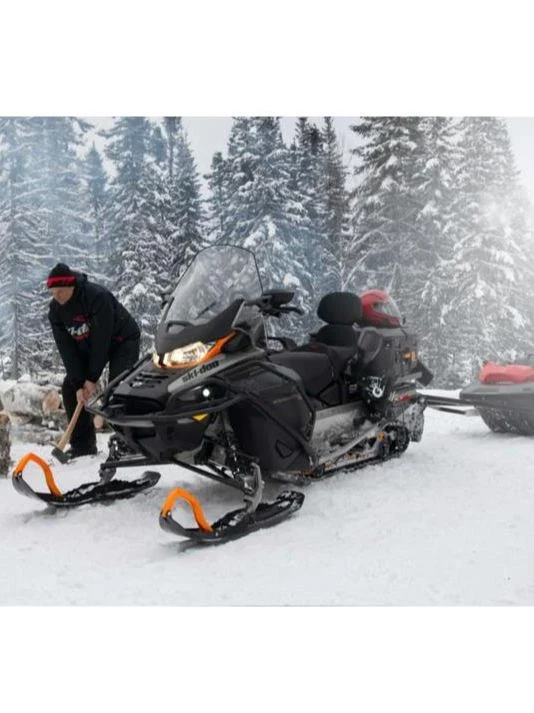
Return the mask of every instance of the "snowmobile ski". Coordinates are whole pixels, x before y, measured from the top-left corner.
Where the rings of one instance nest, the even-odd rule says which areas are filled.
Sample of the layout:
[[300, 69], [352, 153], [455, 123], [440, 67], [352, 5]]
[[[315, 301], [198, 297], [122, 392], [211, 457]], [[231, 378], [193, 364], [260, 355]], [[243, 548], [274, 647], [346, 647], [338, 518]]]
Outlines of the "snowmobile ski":
[[[63, 494], [55, 482], [50, 465], [36, 454], [30, 452], [21, 458], [15, 467], [12, 478], [13, 486], [20, 494], [40, 500], [53, 507], [70, 507], [99, 502], [109, 502], [114, 500], [130, 498], [147, 489], [154, 486], [160, 479], [160, 474], [154, 471], [146, 471], [138, 478], [132, 481], [112, 480], [87, 483]], [[23, 475], [24, 468], [31, 461], [35, 462], [43, 471], [49, 492], [42, 492], [36, 491], [24, 480]]]
[[[182, 488], [175, 488], [168, 496], [162, 508], [159, 519], [160, 525], [164, 530], [192, 541], [204, 544], [219, 544], [237, 539], [259, 529], [272, 526], [282, 521], [301, 508], [304, 500], [304, 494], [296, 491], [287, 490], [282, 492], [272, 501], [259, 503], [256, 508], [252, 510], [246, 507], [229, 512], [211, 525], [205, 517], [200, 503], [197, 498], [188, 491]], [[177, 499], [183, 499], [190, 505], [198, 527], [185, 527], [172, 517], [173, 507]]]

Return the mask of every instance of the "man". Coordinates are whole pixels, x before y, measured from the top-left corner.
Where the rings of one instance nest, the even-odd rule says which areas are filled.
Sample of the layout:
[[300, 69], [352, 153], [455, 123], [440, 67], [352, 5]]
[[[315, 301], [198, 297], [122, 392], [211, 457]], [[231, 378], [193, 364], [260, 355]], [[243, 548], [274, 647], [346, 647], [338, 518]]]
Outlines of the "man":
[[[139, 358], [140, 330], [135, 320], [107, 288], [88, 281], [86, 274], [73, 271], [65, 263], [58, 263], [49, 273], [46, 284], [53, 298], [50, 303], [49, 318], [56, 344], [66, 370], [66, 375], [62, 388], [63, 401], [67, 415], [71, 418], [77, 402], [85, 403], [97, 391], [97, 383], [105, 367], [109, 361], [109, 380], [116, 378], [121, 372], [132, 367]], [[70, 440], [69, 455], [73, 458], [97, 453], [96, 436], [92, 416], [83, 409]]]

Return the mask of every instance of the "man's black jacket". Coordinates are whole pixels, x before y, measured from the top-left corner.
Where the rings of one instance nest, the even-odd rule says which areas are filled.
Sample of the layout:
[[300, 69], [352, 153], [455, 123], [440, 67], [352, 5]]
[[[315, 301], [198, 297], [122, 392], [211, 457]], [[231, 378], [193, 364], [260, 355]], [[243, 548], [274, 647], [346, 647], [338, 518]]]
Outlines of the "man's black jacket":
[[88, 281], [85, 274], [77, 273], [74, 294], [66, 304], [61, 305], [55, 300], [50, 301], [49, 316], [55, 341], [67, 372], [68, 377], [74, 388], [81, 388], [86, 380], [97, 381], [110, 357], [110, 353], [124, 340], [139, 339], [140, 333], [138, 325], [130, 314], [105, 287]]

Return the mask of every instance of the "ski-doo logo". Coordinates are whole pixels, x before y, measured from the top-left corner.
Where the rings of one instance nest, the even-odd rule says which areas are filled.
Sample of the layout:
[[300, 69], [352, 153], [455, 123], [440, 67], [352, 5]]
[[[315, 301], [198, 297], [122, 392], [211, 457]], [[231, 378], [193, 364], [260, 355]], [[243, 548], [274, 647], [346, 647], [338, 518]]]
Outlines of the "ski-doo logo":
[[200, 367], [193, 369], [182, 377], [182, 382], [186, 383], [194, 379], [203, 374], [216, 368], [220, 365], [220, 361], [216, 360], [205, 364]]

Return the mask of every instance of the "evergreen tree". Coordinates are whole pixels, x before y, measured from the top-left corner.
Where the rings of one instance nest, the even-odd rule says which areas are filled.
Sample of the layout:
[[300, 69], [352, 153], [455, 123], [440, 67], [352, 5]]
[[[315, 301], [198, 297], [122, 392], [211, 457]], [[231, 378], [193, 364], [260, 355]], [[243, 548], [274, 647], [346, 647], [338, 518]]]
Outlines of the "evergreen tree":
[[15, 338], [11, 349], [17, 354], [13, 361], [13, 371], [17, 375], [26, 371], [34, 373], [39, 369], [56, 369], [59, 361], [46, 320], [48, 295], [43, 286], [48, 269], [58, 260], [69, 261], [79, 268], [85, 269], [88, 226], [84, 209], [84, 199], [78, 150], [89, 126], [85, 121], [67, 117], [32, 118], [5, 120], [2, 133], [7, 152], [5, 159], [8, 201], [4, 203], [4, 208], [13, 220], [2, 239], [14, 262], [11, 271], [17, 303], [12, 313]]
[[176, 152], [176, 148], [178, 140], [178, 133], [181, 128], [181, 117], [164, 117], [163, 121], [166, 139], [167, 171], [168, 176], [172, 178], [175, 172]]
[[[517, 174], [502, 120], [491, 117], [470, 117], [462, 120], [460, 127], [462, 133], [459, 147], [463, 155], [453, 205], [454, 214], [452, 255], [442, 268], [449, 280], [451, 297], [444, 316], [444, 329], [447, 335], [447, 344], [451, 344], [454, 338], [456, 347], [449, 355], [447, 369], [442, 373], [446, 385], [456, 386], [475, 376], [483, 359], [496, 359], [507, 360], [515, 358], [525, 344], [525, 336], [533, 326], [528, 323], [528, 309], [523, 288], [525, 284], [524, 259], [522, 247], [524, 235], [518, 235], [514, 205], [517, 188]], [[519, 229], [524, 233], [526, 224]]]
[[303, 338], [320, 324], [315, 312], [321, 297], [328, 291], [327, 252], [325, 248], [325, 201], [323, 181], [323, 142], [321, 134], [316, 125], [310, 123], [307, 117], [299, 117], [296, 122], [294, 139], [289, 152], [290, 164], [290, 179], [288, 185], [289, 199], [292, 209], [294, 226], [291, 228], [296, 260], [294, 270], [299, 283], [298, 296], [299, 302], [305, 313], [298, 321]]
[[34, 249], [34, 238], [29, 187], [27, 141], [28, 125], [23, 118], [1, 118], [0, 123], [0, 323], [0, 350], [3, 377], [17, 378], [29, 368], [31, 353], [25, 334], [24, 317], [30, 302], [29, 296], [35, 287], [30, 276]]
[[221, 241], [225, 233], [224, 213], [226, 204], [227, 178], [227, 172], [226, 163], [221, 152], [216, 152], [213, 157], [211, 164], [211, 172], [204, 177], [207, 179], [209, 192], [208, 202], [208, 230], [211, 242]]
[[[169, 222], [171, 229], [168, 248], [172, 257], [170, 272], [173, 282], [180, 275], [196, 253], [204, 244], [205, 215], [203, 200], [201, 196], [200, 179], [184, 128], [180, 123], [175, 124], [173, 133], [172, 131], [173, 153], [172, 174], [169, 169], [168, 179], [170, 202]], [[169, 119], [167, 119], [167, 130], [169, 130]]]
[[154, 158], [156, 164], [163, 168], [168, 160], [167, 154], [168, 148], [164, 135], [160, 126], [157, 125], [152, 127], [149, 143], [149, 152]]
[[166, 217], [169, 208], [165, 206], [168, 195], [162, 172], [153, 153], [153, 126], [145, 117], [126, 117], [118, 120], [112, 128], [103, 135], [109, 140], [105, 150], [108, 158], [114, 162], [116, 173], [110, 183], [106, 215], [106, 236], [112, 249], [110, 267], [119, 299], [140, 323], [142, 334], [142, 349], [149, 349], [153, 341], [161, 306], [161, 293], [165, 288], [167, 277], [165, 268], [168, 251], [168, 241]]
[[107, 183], [108, 179], [103, 164], [102, 158], [94, 143], [85, 158], [85, 177], [88, 206], [88, 218], [92, 231], [92, 249], [87, 251], [91, 254], [91, 263], [90, 272], [96, 278], [107, 282], [107, 262], [109, 257], [106, 243], [104, 239], [104, 214], [107, 197]]
[[[210, 175], [212, 219], [218, 221], [213, 233], [218, 241], [250, 248], [256, 256], [265, 289], [269, 286], [296, 290], [300, 305], [307, 309], [311, 293], [311, 277], [307, 268], [302, 239], [302, 231], [306, 215], [302, 202], [292, 189], [292, 169], [289, 151], [283, 142], [278, 119], [271, 117], [236, 117], [231, 128], [226, 159], [218, 157], [214, 160], [213, 171]], [[288, 320], [288, 326], [302, 329], [302, 320]], [[218, 194], [212, 189], [217, 186]]]
[[225, 162], [225, 176], [224, 183], [225, 189], [221, 195], [222, 200], [219, 220], [223, 228], [220, 241], [241, 245], [246, 241], [253, 228], [252, 206], [249, 206], [251, 185], [254, 180], [253, 168], [256, 158], [253, 153], [253, 147], [254, 139], [252, 117], [236, 117], [230, 132], [228, 144], [227, 158]]
[[414, 269], [411, 273], [412, 291], [408, 308], [413, 320], [412, 324], [420, 335], [420, 348], [423, 359], [438, 376], [446, 370], [447, 354], [456, 347], [446, 342], [447, 336], [443, 329], [445, 316], [452, 297], [450, 280], [443, 268], [453, 253], [455, 216], [453, 212], [453, 201], [456, 190], [456, 175], [461, 162], [461, 155], [457, 147], [457, 120], [445, 117], [429, 117], [422, 120], [424, 135], [424, 154], [422, 158], [417, 193], [420, 209], [415, 223], [418, 239], [415, 245], [414, 260]]
[[320, 175], [322, 179], [320, 185], [319, 195], [323, 197], [324, 207], [324, 258], [322, 262], [322, 272], [324, 279], [321, 289], [322, 294], [332, 291], [345, 290], [350, 267], [348, 253], [351, 235], [350, 227], [349, 198], [346, 186], [346, 170], [331, 116], [324, 118], [325, 123], [322, 135], [322, 159], [320, 163]]
[[91, 125], [77, 118], [63, 117], [45, 117], [28, 120], [31, 128], [31, 162], [29, 168], [35, 178], [34, 213], [39, 225], [42, 246], [49, 251], [49, 260], [52, 264], [59, 256], [66, 262], [71, 262], [81, 269], [85, 268], [87, 240], [90, 229], [85, 216], [85, 199], [82, 181], [81, 160], [78, 155], [79, 148], [83, 145], [85, 134]]
[[368, 117], [350, 128], [365, 142], [352, 151], [361, 161], [355, 172], [363, 178], [353, 194], [353, 223], [354, 237], [349, 251], [350, 261], [350, 270], [346, 278], [348, 283], [359, 293], [366, 287], [379, 287], [390, 290], [404, 311], [411, 301], [411, 286], [410, 273], [414, 263], [414, 248], [418, 242], [415, 225], [421, 206], [418, 199], [423, 148], [422, 118], [418, 117]]

